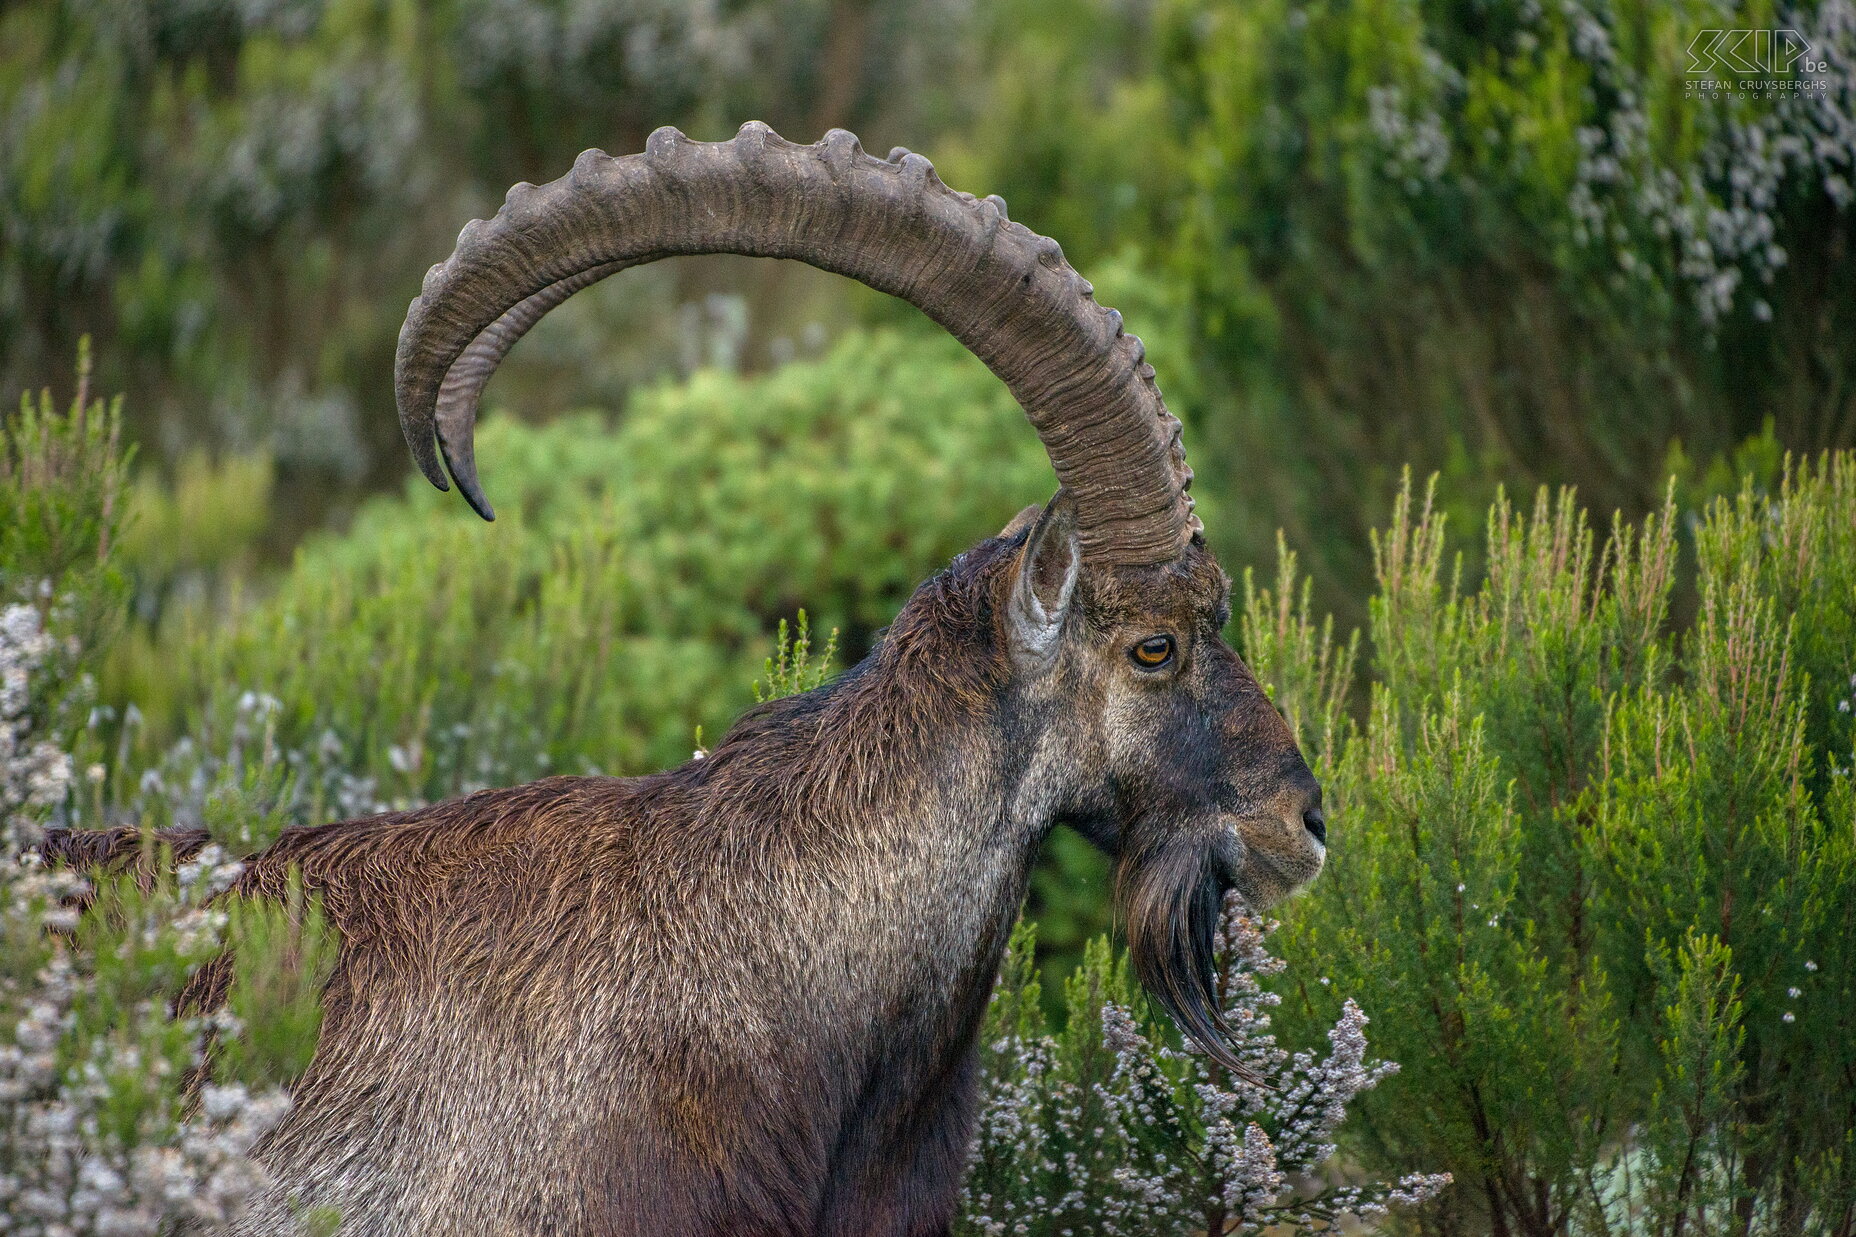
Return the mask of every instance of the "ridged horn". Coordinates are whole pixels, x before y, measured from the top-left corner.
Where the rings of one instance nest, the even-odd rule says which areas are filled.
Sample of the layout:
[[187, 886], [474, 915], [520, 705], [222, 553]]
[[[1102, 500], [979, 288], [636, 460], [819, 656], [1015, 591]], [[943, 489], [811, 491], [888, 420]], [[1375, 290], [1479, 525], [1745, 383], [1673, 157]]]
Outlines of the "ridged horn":
[[1087, 560], [1105, 564], [1157, 563], [1172, 560], [1197, 531], [1178, 421], [1165, 408], [1138, 338], [1124, 333], [1119, 314], [1094, 304], [1091, 286], [1068, 266], [1057, 243], [1008, 220], [998, 198], [976, 199], [943, 186], [926, 159], [898, 148], [886, 161], [867, 155], [850, 133], [835, 129], [811, 147], [789, 143], [756, 121], [725, 143], [694, 142], [670, 127], [654, 131], [643, 154], [617, 158], [587, 150], [566, 177], [542, 186], [517, 184], [494, 219], [467, 223], [450, 258], [431, 269], [402, 326], [394, 371], [401, 427], [420, 469], [437, 488], [449, 489], [438, 449], [475, 510], [490, 519], [475, 473], [472, 443], [479, 393], [505, 352], [547, 311], [586, 285], [623, 268], [677, 254], [728, 253], [793, 259], [853, 278], [910, 302], [949, 331], [1005, 382], [1039, 433], [1060, 482], [1075, 498], [1078, 534]]
[[546, 314], [580, 290], [638, 262], [617, 261], [598, 265], [550, 285], [517, 303], [477, 336], [451, 364], [437, 396], [435, 414], [437, 441], [452, 475], [471, 507], [486, 520], [494, 520], [493, 510], [480, 488], [474, 462], [474, 432], [482, 391], [508, 351]]

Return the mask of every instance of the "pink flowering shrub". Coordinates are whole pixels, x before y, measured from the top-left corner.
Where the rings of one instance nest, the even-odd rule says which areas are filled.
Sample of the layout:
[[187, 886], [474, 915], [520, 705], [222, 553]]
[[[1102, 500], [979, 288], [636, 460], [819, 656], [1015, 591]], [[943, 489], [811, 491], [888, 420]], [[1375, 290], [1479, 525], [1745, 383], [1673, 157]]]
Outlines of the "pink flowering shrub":
[[1290, 1050], [1277, 1042], [1270, 1012], [1282, 999], [1263, 985], [1285, 966], [1264, 947], [1274, 923], [1249, 914], [1233, 894], [1218, 938], [1220, 1003], [1240, 1055], [1267, 1087], [1238, 1080], [1188, 1045], [1182, 1048], [1138, 1003], [1123, 962], [1099, 939], [1066, 983], [1067, 1025], [1054, 1035], [1045, 1028], [1033, 951], [1036, 929], [1028, 921], [1016, 931], [984, 1032], [982, 1108], [959, 1232], [987, 1237], [1053, 1234], [1312, 1234], [1338, 1231], [1347, 1215], [1369, 1220], [1434, 1197], [1450, 1184], [1449, 1174], [1409, 1174], [1393, 1182], [1353, 1183], [1337, 1171], [1335, 1136], [1352, 1100], [1398, 1070], [1395, 1063], [1368, 1060], [1364, 1012], [1350, 1000], [1328, 1034], [1326, 1051]]

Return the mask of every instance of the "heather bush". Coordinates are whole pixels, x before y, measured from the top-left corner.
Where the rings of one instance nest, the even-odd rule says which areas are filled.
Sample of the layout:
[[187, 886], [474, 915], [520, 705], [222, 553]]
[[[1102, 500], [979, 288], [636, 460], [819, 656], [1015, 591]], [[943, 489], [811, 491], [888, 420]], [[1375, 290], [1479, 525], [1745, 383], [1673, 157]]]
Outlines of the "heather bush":
[[1263, 1085], [1234, 1077], [1177, 1038], [1148, 1012], [1107, 938], [1097, 938], [1064, 983], [1065, 1020], [1055, 1035], [1046, 1026], [1034, 953], [1036, 925], [1026, 920], [1015, 931], [983, 1031], [981, 1109], [958, 1232], [986, 1237], [1025, 1235], [1307, 1234], [1335, 1232], [1347, 1216], [1370, 1220], [1435, 1197], [1451, 1183], [1448, 1174], [1409, 1174], [1392, 1183], [1348, 1184], [1334, 1172], [1335, 1135], [1353, 1099], [1398, 1071], [1395, 1063], [1367, 1060], [1364, 1012], [1349, 1000], [1326, 1035], [1326, 1054], [1279, 1046], [1270, 1012], [1282, 999], [1263, 985], [1285, 968], [1264, 946], [1275, 923], [1247, 912], [1233, 894], [1217, 938], [1217, 992], [1238, 1052]]
[[[1467, 579], [1431, 495], [1404, 488], [1390, 527], [1377, 538], [1364, 723], [1348, 716], [1349, 652], [1316, 628], [1292, 560], [1270, 589], [1248, 589], [1242, 641], [1316, 760], [1330, 796], [1334, 861], [1313, 891], [1285, 914], [1291, 975], [1329, 975], [1334, 985], [1286, 987], [1282, 1021], [1300, 1031], [1334, 1018], [1344, 992], [1375, 1009], [1378, 1040], [1404, 1068], [1366, 1097], [1351, 1149], [1373, 1172], [1449, 1169], [1460, 1185], [1412, 1225], [1421, 1232], [1841, 1234], [1856, 1226], [1856, 1067], [1850, 947], [1856, 931], [1856, 804], [1850, 698], [1856, 695], [1856, 460], [1791, 461], [1776, 484], [1683, 513], [1674, 506], [1599, 538], [1571, 494], [1540, 495], [1527, 515], [1500, 500], [1489, 514], [1480, 580]], [[1671, 594], [1690, 571], [1699, 603], [1692, 622], [1671, 614]]]

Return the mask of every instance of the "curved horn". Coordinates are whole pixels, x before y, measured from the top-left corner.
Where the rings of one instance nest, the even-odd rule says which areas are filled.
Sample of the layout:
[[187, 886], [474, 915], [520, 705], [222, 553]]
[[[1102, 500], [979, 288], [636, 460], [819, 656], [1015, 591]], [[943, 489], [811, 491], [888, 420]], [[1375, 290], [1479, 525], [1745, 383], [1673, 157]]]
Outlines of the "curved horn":
[[506, 354], [542, 317], [577, 292], [639, 262], [617, 261], [595, 266], [550, 285], [519, 302], [482, 331], [451, 364], [436, 399], [435, 415], [437, 438], [451, 472], [471, 507], [486, 520], [493, 520], [494, 512], [478, 483], [474, 459], [474, 432], [482, 391]]
[[1094, 304], [1091, 287], [1066, 264], [1058, 244], [1008, 220], [999, 198], [976, 199], [943, 186], [927, 160], [898, 148], [886, 161], [866, 155], [850, 133], [835, 129], [813, 146], [794, 145], [755, 121], [724, 143], [693, 142], [671, 127], [654, 131], [643, 154], [618, 158], [584, 151], [568, 176], [543, 186], [517, 184], [494, 219], [466, 224], [452, 256], [429, 271], [402, 328], [394, 370], [402, 430], [422, 471], [439, 489], [448, 488], [434, 440], [473, 507], [489, 517], [475, 474], [472, 447], [477, 395], [500, 357], [541, 315], [579, 288], [626, 266], [679, 254], [728, 253], [797, 259], [908, 300], [948, 330], [1004, 381], [1035, 426], [1062, 486], [1075, 497], [1078, 535], [1087, 559], [1104, 564], [1170, 561], [1197, 530], [1178, 421], [1167, 412], [1138, 339], [1123, 332], [1119, 314]]

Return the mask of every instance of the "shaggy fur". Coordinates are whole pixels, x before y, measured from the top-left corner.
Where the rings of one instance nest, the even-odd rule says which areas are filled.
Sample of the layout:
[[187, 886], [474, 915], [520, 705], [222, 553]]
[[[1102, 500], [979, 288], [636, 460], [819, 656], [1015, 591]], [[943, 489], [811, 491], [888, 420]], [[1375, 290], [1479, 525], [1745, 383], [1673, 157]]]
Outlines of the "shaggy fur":
[[[240, 1232], [283, 1234], [297, 1205], [337, 1208], [346, 1234], [896, 1235], [945, 1234], [956, 1203], [975, 1101], [975, 1035], [1039, 843], [1056, 824], [1075, 826], [1118, 857], [1118, 889], [1141, 978], [1198, 1039], [1217, 1042], [1208, 953], [1218, 897], [1231, 883], [1267, 904], [1316, 874], [1324, 852], [1303, 826], [1319, 795], [1286, 727], [1221, 637], [1229, 584], [1202, 547], [1163, 567], [1083, 569], [1062, 495], [1037, 522], [1023, 518], [920, 587], [871, 656], [829, 686], [748, 712], [707, 758], [640, 779], [556, 778], [395, 814], [290, 831], [249, 863], [236, 892], [278, 898], [297, 868], [343, 936], [319, 1046], [287, 1120], [259, 1149], [278, 1186]], [[66, 837], [52, 849], [78, 863], [108, 863], [140, 851], [132, 832]], [[1127, 650], [1155, 632], [1175, 636], [1176, 661], [1160, 673], [1136, 668]], [[224, 958], [199, 973], [182, 1002], [206, 1007], [222, 999], [230, 968]], [[1021, 629], [1041, 613], [1052, 639], [1033, 656]]]

